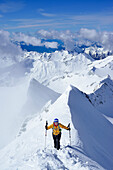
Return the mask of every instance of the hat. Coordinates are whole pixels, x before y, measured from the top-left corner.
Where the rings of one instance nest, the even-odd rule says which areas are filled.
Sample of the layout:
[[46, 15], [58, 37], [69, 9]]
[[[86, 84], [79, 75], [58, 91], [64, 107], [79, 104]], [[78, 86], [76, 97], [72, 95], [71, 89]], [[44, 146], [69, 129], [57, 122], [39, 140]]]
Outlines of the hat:
[[54, 122], [58, 122], [60, 121], [56, 118], [55, 117]]

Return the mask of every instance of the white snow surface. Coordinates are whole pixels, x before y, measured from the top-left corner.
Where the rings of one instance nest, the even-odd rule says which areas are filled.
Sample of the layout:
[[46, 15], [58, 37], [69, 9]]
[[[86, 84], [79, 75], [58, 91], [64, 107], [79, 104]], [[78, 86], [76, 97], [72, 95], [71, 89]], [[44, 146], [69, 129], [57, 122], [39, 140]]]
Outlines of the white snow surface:
[[[0, 164], [2, 170], [7, 169], [41, 169], [73, 169], [88, 170], [105, 169], [101, 166], [110, 168], [113, 164], [112, 159], [112, 153], [113, 153], [111, 148], [113, 136], [112, 132], [113, 128], [110, 123], [110, 122], [105, 119], [100, 113], [98, 113], [85, 96], [85, 95], [76, 88], [69, 86], [65, 93], [60, 96], [55, 103], [49, 106], [42, 111], [38, 116], [36, 115], [29, 121], [26, 120], [23, 125], [24, 129], [15, 140], [0, 152]], [[63, 149], [58, 151], [53, 148], [53, 142], [51, 133], [51, 129], [47, 133], [47, 141], [46, 149], [44, 149], [44, 124], [47, 119], [50, 125], [53, 121], [53, 117], [59, 117], [60, 122], [66, 125], [70, 122], [71, 124], [72, 146], [69, 145], [68, 132], [69, 131], [63, 130], [62, 131], [61, 147]], [[103, 134], [104, 128], [103, 130], [104, 123], [106, 127], [105, 136]], [[83, 107], [80, 106], [79, 99], [83, 103]], [[90, 122], [89, 126], [86, 125]], [[89, 110], [90, 114], [87, 112]], [[96, 125], [96, 128], [93, 127]], [[104, 136], [105, 138], [103, 142]], [[97, 161], [98, 163], [94, 162]], [[102, 166], [98, 165], [101, 164]]]
[[23, 107], [21, 112], [23, 112], [23, 114], [27, 116], [28, 115], [37, 114], [35, 113], [40, 112], [44, 105], [49, 102], [52, 103], [54, 103], [56, 99], [60, 96], [60, 94], [55, 92], [47, 87], [39, 83], [37, 80], [33, 79], [30, 82], [27, 94], [27, 100], [24, 106]]
[[[0, 139], [1, 137], [0, 147], [0, 170], [24, 170], [51, 169], [88, 170], [103, 169], [112, 170], [113, 164], [113, 149], [112, 145], [113, 137], [113, 127], [112, 122], [113, 114], [112, 110], [113, 98], [113, 56], [109, 56], [104, 59], [96, 61], [86, 54], [69, 53], [68, 51], [56, 51], [52, 53], [25, 52], [22, 61], [0, 70], [1, 79], [0, 80], [0, 99], [1, 109], [0, 114], [1, 118], [0, 127]], [[61, 145], [62, 149], [58, 151], [53, 148], [53, 142], [51, 130], [47, 131], [46, 148], [45, 150], [45, 123], [47, 119], [50, 125], [55, 117], [59, 118], [60, 122], [65, 125], [71, 124], [71, 147], [69, 140], [69, 131], [62, 130]]]
[[29, 81], [26, 81], [20, 85], [13, 87], [1, 87], [0, 90], [0, 106], [1, 110], [0, 115], [1, 119], [0, 120], [0, 129], [3, 129], [3, 131], [0, 131], [0, 138], [1, 136], [0, 144], [0, 148], [4, 147], [7, 144], [16, 136], [21, 125], [24, 120], [27, 116], [35, 114], [38, 112], [40, 112], [44, 105], [49, 102], [49, 103], [53, 103], [60, 95], [47, 87], [44, 86], [34, 79], [33, 79]]
[[26, 82], [22, 84], [14, 87], [0, 87], [0, 130], [1, 128], [0, 133], [0, 149], [13, 140], [15, 135], [16, 135], [21, 124], [23, 119], [22, 118], [21, 114], [19, 114], [19, 110], [20, 111], [22, 106], [25, 104], [27, 97], [27, 82], [25, 81]]
[[107, 76], [104, 80], [101, 81], [94, 93], [90, 94], [89, 93], [89, 97], [91, 101], [96, 108], [107, 116], [113, 118], [113, 108], [112, 110], [113, 102], [113, 82], [110, 77], [111, 76]]
[[89, 93], [93, 92], [96, 86], [108, 75], [110, 75], [111, 79], [113, 79], [113, 56], [106, 57], [105, 59], [100, 60], [96, 60], [92, 59], [89, 55], [80, 53], [81, 54], [72, 54], [67, 51], [56, 51], [52, 53], [44, 53], [40, 54], [35, 52], [30, 52], [25, 54], [25, 58], [29, 57], [29, 59], [34, 60], [33, 65], [30, 76], [34, 78], [41, 83], [49, 87], [55, 91], [59, 93], [63, 93], [70, 84], [74, 85], [75, 86], [81, 90], [87, 93]]

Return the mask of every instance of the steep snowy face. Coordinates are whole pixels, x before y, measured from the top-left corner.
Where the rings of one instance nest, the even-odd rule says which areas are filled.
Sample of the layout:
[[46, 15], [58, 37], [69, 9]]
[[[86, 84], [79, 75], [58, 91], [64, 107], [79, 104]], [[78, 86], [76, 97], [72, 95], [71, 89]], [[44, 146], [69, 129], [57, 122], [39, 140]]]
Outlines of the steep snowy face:
[[[43, 53], [43, 54], [35, 52], [25, 52], [22, 61], [19, 61], [14, 64], [14, 62], [11, 66], [0, 68], [0, 86], [9, 86], [13, 86], [21, 82], [31, 80], [34, 78], [41, 83], [56, 91], [60, 93], [64, 92], [67, 87], [71, 84], [76, 87], [80, 89], [80, 90], [89, 94], [93, 92], [98, 85], [104, 78], [108, 73], [113, 80], [113, 56], [110, 56], [102, 60], [96, 61], [92, 59], [89, 55], [81, 53], [79, 54], [75, 53], [73, 54], [66, 51], [58, 51], [51, 53]], [[49, 90], [42, 87], [39, 83], [35, 81], [31, 81], [29, 89], [27, 93], [27, 88], [25, 88], [25, 91], [28, 95], [25, 95], [27, 99], [26, 103], [23, 108], [24, 101], [18, 110], [19, 114], [22, 108], [21, 116], [30, 115], [28, 114], [35, 113], [41, 110], [44, 105], [49, 101], [55, 101], [59, 95], [59, 94], [52, 92], [46, 92]], [[101, 87], [105, 86], [102, 91], [107, 91], [103, 92], [104, 98], [101, 94], [99, 91], [99, 97], [95, 97], [94, 93], [91, 95], [91, 100], [95, 107], [103, 113], [112, 117], [112, 92], [111, 87], [104, 85]], [[1, 108], [3, 104], [7, 106], [9, 105], [10, 96], [8, 95], [8, 100], [2, 100], [2, 92], [1, 94]], [[6, 111], [10, 117], [9, 110], [3, 109], [1, 114], [6, 115]], [[0, 88], [1, 91], [6, 88]], [[16, 94], [15, 92], [11, 90], [11, 92]], [[17, 115], [17, 110], [14, 114]], [[18, 89], [16, 85], [15, 89]], [[47, 94], [48, 95], [44, 95], [44, 93]], [[102, 82], [100, 86], [103, 84]], [[10, 95], [12, 94], [9, 92]], [[98, 90], [97, 93], [98, 95]], [[96, 103], [95, 101], [96, 98]], [[101, 97], [102, 96], [102, 100]]]
[[107, 77], [105, 76], [110, 75], [111, 79], [113, 79], [113, 54], [112, 56], [108, 56], [108, 57], [102, 60], [96, 61], [93, 62], [91, 66], [91, 67], [95, 67], [94, 74], [98, 75], [100, 77]]
[[25, 115], [28, 116], [33, 114], [37, 114], [36, 113], [41, 111], [41, 110], [47, 102], [54, 103], [60, 95], [60, 94], [55, 92], [47, 87], [39, 83], [37, 80], [33, 79], [30, 82], [27, 94], [27, 100], [24, 106], [23, 107], [21, 112], [22, 112], [25, 117]]
[[32, 74], [31, 76], [35, 78], [42, 83], [46, 84], [47, 85], [51, 79], [55, 78], [55, 77], [57, 78], [55, 79], [63, 77], [62, 78], [71, 73], [76, 74], [74, 73], [78, 73], [86, 69], [88, 64], [91, 64], [92, 60], [93, 61], [88, 55], [82, 54], [78, 54], [76, 55], [70, 54], [66, 51], [61, 52], [55, 51], [54, 53], [48, 54], [47, 53], [43, 54], [42, 55], [37, 53], [37, 56], [35, 56], [34, 68], [32, 70]]
[[69, 98], [68, 103], [70, 110], [72, 118], [73, 126], [74, 124], [75, 129], [77, 129], [81, 142], [82, 140], [83, 145], [83, 149], [88, 156], [97, 162], [101, 165], [106, 169], [108, 169], [112, 170], [113, 164], [113, 149], [112, 145], [113, 137], [113, 127], [111, 123], [100, 113], [96, 110], [85, 96], [84, 94], [83, 94], [77, 89], [73, 87], [69, 94]]
[[0, 139], [1, 137], [0, 144], [0, 149], [5, 146], [14, 139], [18, 132], [22, 123], [25, 119], [31, 115], [36, 114], [36, 113], [41, 111], [45, 104], [49, 102], [50, 103], [54, 103], [55, 101], [60, 95], [47, 87], [44, 86], [38, 82], [34, 79], [33, 79], [29, 82], [30, 81], [26, 81], [22, 84], [15, 87], [1, 87], [0, 90], [0, 115], [1, 119], [0, 120], [0, 129], [2, 129], [0, 132]]
[[41, 83], [60, 93], [63, 93], [65, 89], [66, 91], [67, 86], [71, 84], [77, 87], [81, 90], [87, 93], [92, 93], [97, 85], [98, 85], [103, 78], [109, 74], [113, 80], [113, 73], [112, 69], [113, 63], [113, 56], [110, 56], [104, 59], [96, 61], [93, 59], [88, 55], [84, 53], [77, 54], [77, 53], [72, 54], [67, 51], [56, 51], [52, 53], [44, 53], [42, 54], [34, 52], [27, 53], [25, 54], [25, 58], [29, 58], [30, 60], [34, 60], [33, 64], [33, 68], [31, 70], [30, 74], [27, 74], [31, 77], [29, 78], [34, 78]]
[[[18, 137], [10, 144], [0, 152], [0, 164], [2, 169], [4, 170], [9, 168], [13, 170], [18, 168], [23, 169], [47, 169], [48, 167], [51, 169], [65, 168], [66, 169], [78, 169], [82, 170], [82, 169], [86, 170], [90, 169], [92, 170], [103, 169], [107, 169], [112, 170], [113, 164], [113, 159], [112, 161], [113, 153], [112, 145], [113, 137], [113, 127], [110, 122], [105, 119], [103, 115], [98, 112], [92, 105], [85, 94], [73, 86], [69, 86], [67, 90], [51, 105], [44, 108], [42, 112], [34, 117], [35, 118], [31, 117], [31, 120], [26, 120], [23, 125], [21, 129]], [[44, 130], [45, 122], [47, 119], [49, 124], [52, 124], [54, 118], [58, 118], [62, 124], [67, 125], [70, 121], [71, 125], [71, 137], [72, 135], [71, 142], [72, 146], [69, 145], [68, 131], [62, 129], [61, 145], [62, 149], [61, 151], [57, 151], [53, 149], [53, 141], [52, 137], [51, 130], [48, 130], [47, 135], [47, 139], [46, 144], [47, 148], [44, 152]]]
[[113, 119], [113, 108], [112, 110], [113, 104], [113, 82], [109, 76], [107, 78], [103, 79], [100, 83], [97, 88], [99, 89], [95, 90], [95, 92], [89, 95], [89, 97], [92, 103], [96, 108], [107, 116], [112, 117]]
[[103, 78], [109, 74], [113, 80], [113, 56], [110, 56], [102, 60], [95, 61], [92, 57], [84, 53], [79, 53], [81, 54], [75, 53], [70, 53], [67, 51], [56, 51], [52, 53], [50, 53], [24, 52], [23, 60], [14, 64], [13, 64], [9, 67], [1, 68], [0, 71], [0, 85], [3, 86], [12, 86], [19, 83], [24, 79], [30, 77], [30, 79], [34, 78], [41, 83], [60, 93], [64, 92], [68, 85], [72, 84], [77, 87], [81, 90], [87, 93], [90, 93], [94, 91], [94, 89]]

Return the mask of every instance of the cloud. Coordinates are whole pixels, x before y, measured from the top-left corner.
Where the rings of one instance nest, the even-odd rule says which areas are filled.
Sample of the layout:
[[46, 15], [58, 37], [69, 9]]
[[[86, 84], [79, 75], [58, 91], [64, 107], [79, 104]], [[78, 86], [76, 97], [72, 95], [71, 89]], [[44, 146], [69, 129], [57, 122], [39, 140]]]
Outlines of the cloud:
[[41, 39], [37, 39], [36, 37], [30, 36], [20, 32], [21, 33], [13, 33], [13, 38], [15, 41], [22, 42], [23, 41], [27, 44], [31, 44], [35, 46], [42, 46]]
[[66, 50], [71, 51], [75, 48], [75, 40], [74, 40], [76, 36], [75, 34], [68, 30], [59, 32], [60, 31], [52, 30], [53, 31], [39, 30], [41, 31], [36, 32], [44, 38], [47, 39], [57, 39], [61, 40], [64, 44]]
[[81, 28], [78, 36], [81, 38], [90, 39], [88, 40], [97, 41], [98, 39], [98, 35], [97, 31], [93, 29]]
[[104, 48], [109, 50], [113, 51], [113, 32], [105, 32], [107, 31], [101, 32], [97, 32], [96, 30], [92, 29], [81, 28], [79, 32], [79, 33], [78, 37], [82, 39], [86, 39], [94, 42], [100, 42], [103, 46]]
[[109, 25], [113, 24], [113, 15], [112, 13], [108, 13], [108, 12], [103, 13], [99, 12], [101, 13], [91, 14], [77, 15], [67, 15], [67, 17], [70, 21], [74, 22], [75, 20], [76, 24], [85, 24], [94, 25], [94, 26], [96, 25], [94, 24], [103, 26], [105, 25]]
[[19, 19], [12, 19], [9, 21], [13, 22], [17, 22], [18, 24], [18, 22], [25, 25], [28, 24], [34, 24], [47, 23], [54, 20], [50, 19], [46, 20], [48, 19], [37, 19], [33, 18], [25, 19], [21, 18]]
[[58, 43], [56, 42], [45, 42], [44, 45], [48, 48], [58, 48]]
[[17, 2], [19, 1], [14, 2], [16, 1], [7, 1], [3, 3], [0, 3], [0, 11], [4, 13], [15, 12], [20, 10], [26, 5], [21, 1]]
[[[73, 51], [74, 50], [76, 45], [90, 45], [95, 42], [99, 42], [105, 49], [108, 49], [113, 51], [113, 32], [98, 32], [94, 29], [81, 28], [78, 32], [71, 32], [70, 30], [62, 31], [50, 30], [52, 31], [42, 30], [37, 31], [36, 36], [32, 36], [22, 33], [13, 33], [13, 38], [14, 40], [19, 42], [23, 41], [27, 44], [30, 44], [34, 46], [46, 46], [46, 48], [58, 48], [58, 42], [56, 42], [56, 39], [61, 40], [64, 44], [65, 49], [69, 51]], [[48, 39], [52, 39], [54, 41], [52, 42], [48, 42]], [[42, 39], [45, 39], [45, 42], [42, 42]]]
[[7, 31], [0, 30], [0, 43], [1, 41], [0, 46], [0, 59], [2, 62], [5, 58], [6, 62], [8, 58], [13, 61], [15, 62], [19, 60], [20, 59], [19, 55], [20, 56], [22, 55], [22, 51], [21, 48], [12, 43], [10, 39], [10, 33]]
[[30, 44], [34, 46], [46, 46], [48, 48], [58, 48], [58, 43], [56, 42], [43, 42], [42, 44], [41, 39], [39, 39], [33, 36], [30, 36], [20, 32], [21, 33], [13, 33], [13, 39], [16, 41], [20, 42], [24, 41], [25, 43], [29, 45]]
[[43, 16], [49, 17], [53, 17], [58, 16], [56, 14], [48, 13], [44, 11], [46, 10], [42, 9], [38, 9], [38, 12]]
[[105, 49], [112, 50], [113, 52], [113, 32], [98, 32], [94, 29], [81, 28], [78, 32], [72, 32], [68, 30], [66, 31], [58, 31], [54, 30], [50, 31], [44, 30], [40, 30], [36, 33], [39, 34], [42, 38], [47, 39], [57, 39], [61, 40], [64, 44], [65, 49], [69, 51], [75, 50], [74, 49], [77, 44], [83, 45], [81, 44], [86, 45], [90, 45], [94, 42], [99, 42]]
[[56, 15], [55, 14], [47, 13], [42, 12], [41, 15], [48, 17], [55, 17]]
[[75, 38], [75, 34], [73, 34], [70, 30], [62, 31], [50, 30], [52, 31], [42, 30], [44, 29], [40, 30], [36, 33], [42, 36], [43, 38], [48, 39], [50, 38], [55, 39], [61, 39], [62, 40], [71, 39]]
[[[108, 12], [102, 13], [78, 15], [69, 15], [59, 14], [55, 14], [48, 12], [47, 12], [43, 9], [38, 9], [38, 18], [41, 18], [39, 19], [34, 18], [24, 19], [15, 19], [9, 20], [12, 22], [8, 22], [7, 21], [8, 25], [7, 27], [4, 27], [4, 29], [12, 29], [17, 31], [18, 28], [19, 32], [21, 29], [34, 28], [40, 29], [44, 28], [49, 29], [55, 29], [59, 28], [68, 29], [77, 29], [75, 30], [85, 27], [83, 28], [103, 29], [107, 28], [110, 29], [113, 27], [113, 14], [111, 13], [106, 13]], [[44, 16], [46, 17], [41, 17]]]
[[[45, 21], [44, 23], [34, 24], [26, 24], [28, 25], [24, 24], [21, 24], [17, 26], [10, 26], [12, 27], [8, 26], [4, 28], [7, 30], [11, 29], [15, 29], [28, 28], [41, 27], [43, 27], [53, 26], [53, 23], [47, 23], [49, 22], [46, 23]], [[54, 26], [56, 25], [55, 23]]]
[[100, 39], [105, 49], [107, 49], [113, 51], [113, 32], [102, 32], [100, 36]]

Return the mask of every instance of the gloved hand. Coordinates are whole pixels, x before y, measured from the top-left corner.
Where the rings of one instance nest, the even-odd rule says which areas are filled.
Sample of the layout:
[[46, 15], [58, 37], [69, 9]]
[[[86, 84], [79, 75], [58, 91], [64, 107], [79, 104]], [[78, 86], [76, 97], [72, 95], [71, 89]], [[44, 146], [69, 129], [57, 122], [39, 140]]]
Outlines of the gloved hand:
[[71, 128], [66, 129], [69, 130], [71, 130]]
[[45, 127], [46, 131], [47, 129], [47, 124]]

